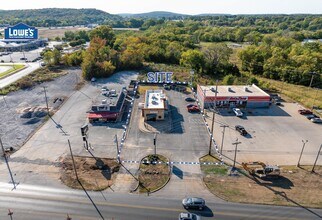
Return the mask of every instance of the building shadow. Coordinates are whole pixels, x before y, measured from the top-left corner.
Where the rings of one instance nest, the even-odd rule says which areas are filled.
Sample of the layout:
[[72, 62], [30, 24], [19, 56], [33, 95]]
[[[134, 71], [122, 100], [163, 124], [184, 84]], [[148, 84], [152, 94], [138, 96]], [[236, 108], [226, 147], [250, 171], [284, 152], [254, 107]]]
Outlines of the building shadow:
[[183, 171], [179, 168], [177, 166], [173, 166], [172, 169], [172, 173], [181, 179], [183, 179]]
[[169, 105], [170, 111], [171, 122], [170, 127], [170, 132], [168, 133], [180, 134], [184, 133], [184, 126], [183, 128], [184, 119], [183, 115], [179, 112], [177, 107], [172, 105]]

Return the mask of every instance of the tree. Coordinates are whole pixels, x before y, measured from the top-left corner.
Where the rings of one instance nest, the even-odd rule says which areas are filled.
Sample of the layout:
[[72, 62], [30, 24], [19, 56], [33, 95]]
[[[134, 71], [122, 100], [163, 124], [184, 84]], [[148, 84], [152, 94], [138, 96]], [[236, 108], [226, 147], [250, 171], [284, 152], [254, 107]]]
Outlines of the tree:
[[55, 49], [53, 51], [49, 50], [44, 53], [44, 60], [48, 66], [58, 65], [60, 63], [61, 57], [61, 52], [59, 50]]
[[109, 47], [104, 45], [106, 45], [106, 40], [102, 39], [98, 37], [96, 37], [91, 40], [90, 45], [85, 54], [82, 65], [81, 64], [84, 78], [89, 80], [93, 77], [105, 77], [109, 76], [114, 72], [115, 68], [115, 67], [112, 62], [112, 53]]
[[203, 53], [197, 50], [189, 50], [187, 51], [182, 53], [181, 57], [180, 62], [181, 65], [186, 66], [196, 71], [196, 73], [202, 73], [204, 65], [204, 58]]
[[90, 32], [90, 38], [91, 40], [97, 37], [101, 38], [101, 39], [105, 40], [105, 45], [110, 47], [112, 48], [116, 38], [113, 29], [109, 26], [103, 25], [96, 28]]
[[212, 75], [213, 74], [219, 73], [223, 72], [224, 67], [228, 65], [229, 61], [229, 58], [232, 53], [232, 49], [228, 47], [225, 43], [219, 43], [217, 44], [213, 44], [210, 46], [204, 48], [203, 51], [204, 56], [205, 60], [205, 68], [207, 73]]
[[230, 74], [228, 75], [226, 75], [223, 79], [223, 84], [226, 85], [233, 85], [236, 78], [236, 77]]
[[250, 85], [254, 84], [257, 85], [258, 85], [259, 81], [254, 77], [253, 76], [251, 77], [247, 80], [247, 84]]

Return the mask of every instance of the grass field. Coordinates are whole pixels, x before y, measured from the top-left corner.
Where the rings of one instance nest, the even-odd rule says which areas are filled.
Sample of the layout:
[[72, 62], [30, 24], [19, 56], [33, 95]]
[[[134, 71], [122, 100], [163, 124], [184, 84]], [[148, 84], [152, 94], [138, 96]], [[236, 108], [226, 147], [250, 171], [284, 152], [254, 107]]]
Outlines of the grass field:
[[58, 36], [59, 37], [63, 37], [65, 32], [67, 31], [71, 31], [73, 32], [82, 30], [86, 30], [86, 31], [90, 30], [90, 28], [82, 27], [61, 27], [57, 28], [50, 28], [52, 29], [46, 28], [39, 28], [39, 36], [43, 38], [50, 38], [52, 39]]
[[[302, 166], [298, 168], [295, 166], [280, 166], [281, 170], [281, 176], [276, 179], [266, 179], [266, 180], [251, 176], [241, 168], [240, 169], [237, 176], [228, 176], [228, 167], [225, 165], [220, 166], [212, 165], [201, 165], [201, 169], [204, 175], [204, 181], [209, 190], [214, 194], [219, 197], [232, 202], [252, 203], [277, 205], [296, 206], [301, 206], [318, 208], [322, 208], [322, 190], [321, 185], [322, 166], [315, 166], [315, 173], [311, 173], [312, 166]], [[200, 162], [218, 162], [214, 157], [206, 156], [200, 159]]]
[[15, 64], [13, 65], [0, 65], [1, 66], [5, 66], [12, 67], [6, 71], [2, 72], [0, 72], [0, 79], [5, 77], [11, 74], [16, 71], [20, 70], [26, 66], [22, 64]]

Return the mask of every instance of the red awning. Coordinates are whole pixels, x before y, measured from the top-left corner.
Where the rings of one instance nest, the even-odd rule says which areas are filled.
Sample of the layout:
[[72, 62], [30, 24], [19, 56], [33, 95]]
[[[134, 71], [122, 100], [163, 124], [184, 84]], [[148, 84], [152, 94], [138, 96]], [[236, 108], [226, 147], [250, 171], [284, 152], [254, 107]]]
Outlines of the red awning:
[[94, 113], [89, 113], [88, 116], [89, 119], [102, 119], [100, 118], [107, 119], [112, 119], [117, 118], [117, 113], [105, 112], [96, 112]]

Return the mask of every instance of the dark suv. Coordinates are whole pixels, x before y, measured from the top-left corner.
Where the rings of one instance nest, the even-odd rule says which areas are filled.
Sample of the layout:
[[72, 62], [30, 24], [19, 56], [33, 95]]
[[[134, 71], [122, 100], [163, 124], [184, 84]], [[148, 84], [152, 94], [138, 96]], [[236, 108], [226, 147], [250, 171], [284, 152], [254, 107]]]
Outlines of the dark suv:
[[239, 125], [236, 125], [235, 128], [242, 136], [246, 136], [248, 133], [243, 126]]
[[201, 198], [191, 197], [187, 197], [189, 198], [186, 198], [182, 200], [182, 204], [185, 209], [197, 209], [202, 210], [205, 206], [205, 200]]

